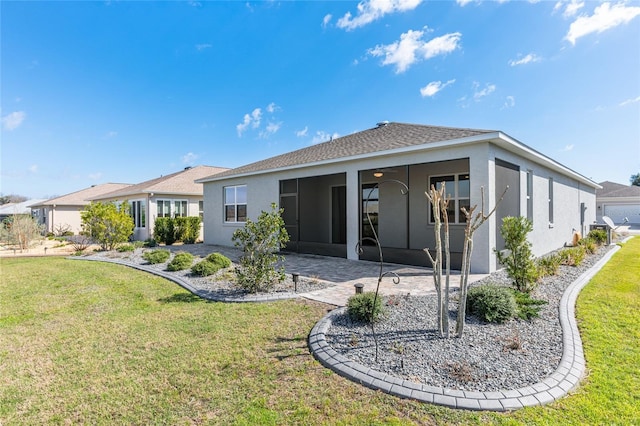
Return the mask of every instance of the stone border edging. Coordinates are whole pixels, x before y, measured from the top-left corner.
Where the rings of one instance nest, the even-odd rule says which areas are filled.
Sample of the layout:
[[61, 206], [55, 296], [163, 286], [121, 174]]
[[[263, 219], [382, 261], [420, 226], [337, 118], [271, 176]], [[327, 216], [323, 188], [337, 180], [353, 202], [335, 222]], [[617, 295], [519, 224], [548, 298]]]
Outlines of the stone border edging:
[[562, 330], [563, 353], [559, 366], [554, 373], [538, 383], [517, 389], [492, 392], [462, 391], [432, 386], [413, 382], [375, 370], [355, 362], [336, 352], [326, 341], [326, 334], [332, 323], [334, 317], [343, 313], [347, 308], [340, 308], [332, 311], [323, 317], [312, 329], [308, 338], [308, 344], [311, 352], [320, 363], [345, 378], [375, 390], [379, 390], [396, 396], [458, 409], [497, 411], [506, 411], [519, 409], [524, 407], [542, 405], [552, 402], [563, 397], [578, 385], [584, 374], [585, 368], [584, 352], [575, 317], [575, 304], [580, 291], [621, 247], [617, 245], [567, 287], [561, 299], [559, 309], [559, 317]]
[[139, 264], [128, 262], [118, 259], [101, 258], [99, 259], [84, 257], [76, 257], [72, 256], [67, 258], [73, 260], [97, 261], [117, 264], [150, 273], [161, 277], [171, 281], [177, 284], [193, 294], [210, 301], [233, 303], [252, 302], [267, 302], [299, 298], [302, 293], [296, 293], [284, 292], [277, 294], [246, 295], [237, 297], [231, 296], [219, 296], [213, 295], [209, 292], [204, 290], [200, 290], [194, 287], [186, 280], [173, 274], [153, 268], [149, 268]]

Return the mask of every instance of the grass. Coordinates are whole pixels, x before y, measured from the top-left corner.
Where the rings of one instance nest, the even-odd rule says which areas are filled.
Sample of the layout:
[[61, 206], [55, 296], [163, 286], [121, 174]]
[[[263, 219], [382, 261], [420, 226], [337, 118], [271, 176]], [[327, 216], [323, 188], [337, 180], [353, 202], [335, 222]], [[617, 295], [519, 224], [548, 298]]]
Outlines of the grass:
[[165, 280], [118, 265], [50, 258], [2, 259], [0, 291], [0, 424], [92, 423], [237, 424], [633, 424], [638, 422], [640, 400], [637, 367], [640, 363], [640, 269], [640, 237], [627, 244], [589, 284], [578, 301], [578, 313], [590, 374], [578, 392], [553, 404], [505, 414], [466, 412], [400, 399], [361, 387], [322, 367], [308, 352], [306, 338], [314, 323], [326, 313], [328, 306], [311, 302], [291, 301], [257, 304], [228, 304], [204, 302]]

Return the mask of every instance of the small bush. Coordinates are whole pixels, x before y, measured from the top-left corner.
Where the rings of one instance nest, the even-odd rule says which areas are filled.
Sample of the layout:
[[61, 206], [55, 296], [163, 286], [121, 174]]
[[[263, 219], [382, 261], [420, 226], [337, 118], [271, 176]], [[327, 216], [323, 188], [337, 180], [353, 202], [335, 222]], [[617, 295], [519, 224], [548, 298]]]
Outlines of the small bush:
[[176, 239], [186, 244], [191, 244], [195, 243], [200, 233], [200, 226], [201, 220], [199, 216], [191, 216], [187, 217], [177, 217], [173, 219], [175, 222], [174, 227], [176, 235]]
[[607, 241], [607, 231], [605, 230], [592, 230], [587, 234], [587, 238], [593, 239], [598, 245], [602, 245], [606, 243]]
[[163, 243], [167, 245], [171, 245], [177, 241], [177, 238], [175, 228], [175, 222], [172, 218], [164, 217], [156, 218], [154, 226], [154, 237], [158, 243]]
[[505, 268], [508, 275], [513, 281], [512, 283], [515, 288], [520, 291], [530, 292], [534, 289], [538, 279], [538, 275], [535, 261], [531, 249], [531, 244], [527, 239], [527, 234], [531, 232], [533, 228], [532, 222], [526, 218], [521, 216], [513, 217], [509, 216], [503, 218], [502, 225], [500, 229], [501, 234], [505, 242], [505, 251], [494, 249], [497, 259]]
[[147, 251], [142, 255], [143, 259], [152, 264], [157, 264], [166, 262], [170, 256], [170, 252], [167, 250], [150, 250], [152, 251]]
[[135, 246], [132, 244], [120, 244], [116, 249], [116, 251], [121, 252], [131, 252], [135, 250]]
[[584, 247], [587, 253], [592, 254], [594, 254], [597, 250], [598, 246], [597, 242], [593, 239], [589, 238], [584, 238], [578, 241], [578, 245]]
[[467, 309], [470, 313], [487, 322], [503, 323], [517, 315], [517, 305], [515, 296], [511, 288], [488, 284], [469, 289], [467, 299]]
[[143, 245], [146, 247], [150, 247], [150, 248], [159, 246], [158, 245], [158, 242], [154, 239], [153, 238], [149, 238], [143, 242]]
[[[376, 297], [376, 292], [365, 292], [363, 293], [354, 295], [349, 298], [347, 304], [347, 312], [350, 318], [355, 321], [360, 321], [370, 323], [373, 318], [373, 322], [378, 321], [383, 313], [382, 301], [380, 296]], [[374, 298], [375, 300], [375, 307], [374, 304]]]
[[206, 257], [206, 260], [212, 263], [217, 265], [221, 268], [227, 268], [231, 266], [231, 260], [225, 256], [219, 253], [212, 253]]
[[529, 293], [520, 292], [516, 290], [512, 290], [517, 304], [517, 309], [516, 316], [521, 319], [528, 320], [535, 318], [539, 316], [539, 312], [543, 305], [547, 303], [546, 301], [531, 298]]
[[568, 266], [579, 266], [582, 262], [586, 256], [586, 252], [585, 248], [581, 246], [571, 248], [567, 248], [560, 251], [561, 263]]
[[191, 272], [196, 275], [206, 277], [204, 276], [209, 276], [215, 274], [218, 270], [223, 269], [219, 265], [209, 261], [206, 259], [196, 264], [191, 267]]
[[562, 260], [559, 254], [556, 253], [537, 259], [536, 264], [537, 264], [538, 274], [540, 277], [557, 275], [560, 265]]
[[192, 254], [187, 252], [178, 252], [167, 266], [168, 271], [178, 271], [190, 268], [193, 262], [194, 258]]

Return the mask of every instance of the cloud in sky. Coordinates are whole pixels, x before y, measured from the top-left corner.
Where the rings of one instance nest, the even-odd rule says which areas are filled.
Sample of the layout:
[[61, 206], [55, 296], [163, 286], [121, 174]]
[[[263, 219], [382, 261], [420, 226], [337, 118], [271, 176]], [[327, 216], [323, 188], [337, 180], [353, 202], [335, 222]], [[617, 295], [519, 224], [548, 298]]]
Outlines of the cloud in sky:
[[282, 122], [277, 123], [269, 122], [268, 123], [264, 130], [260, 132], [259, 136], [263, 139], [267, 139], [270, 136], [274, 134], [281, 128]]
[[199, 157], [198, 155], [191, 152], [189, 152], [183, 156], [182, 155], [182, 160], [181, 158], [183, 164], [192, 165]]
[[635, 103], [639, 103], [640, 101], [640, 96], [637, 97], [628, 99], [620, 103], [619, 106], [623, 106], [622, 107]]
[[332, 18], [332, 16], [331, 14], [327, 14], [323, 19], [322, 27], [325, 28], [328, 26]]
[[36, 164], [32, 164], [34, 165], [29, 166], [28, 170], [29, 172], [34, 174], [38, 173], [39, 169], [39, 166]]
[[115, 137], [119, 134], [118, 133], [117, 131], [109, 131], [104, 135], [102, 139], [110, 139]]
[[395, 65], [397, 74], [402, 73], [408, 69], [411, 65], [423, 59], [425, 60], [452, 52], [459, 47], [461, 35], [459, 32], [451, 33], [426, 41], [422, 40], [425, 31], [417, 31], [411, 30], [402, 34], [399, 40], [387, 45], [379, 45], [374, 48], [369, 49], [368, 53], [372, 56], [383, 57], [382, 65]]
[[424, 87], [421, 88], [420, 91], [422, 97], [431, 97], [446, 87], [454, 83], [456, 79], [452, 79], [444, 83], [440, 81], [434, 81], [429, 83]]
[[538, 62], [542, 59], [534, 53], [530, 53], [525, 56], [518, 59], [510, 60], [508, 65], [512, 66], [523, 65], [536, 62]]
[[505, 98], [505, 102], [502, 109], [507, 109], [511, 108], [515, 106], [515, 98], [512, 96], [508, 96]]
[[273, 102], [272, 102], [266, 107], [266, 111], [272, 114], [273, 113], [278, 110], [282, 109]]
[[568, 18], [575, 16], [578, 12], [581, 9], [585, 6], [585, 2], [577, 0], [572, 0], [568, 2], [566, 1], [558, 1], [555, 5], [553, 9], [554, 13], [564, 8], [563, 15], [563, 17]]
[[640, 15], [640, 7], [636, 6], [628, 6], [622, 2], [611, 6], [611, 3], [606, 2], [596, 7], [592, 16], [581, 16], [571, 23], [569, 30], [565, 38], [574, 46], [577, 40], [582, 37], [592, 33], [599, 33], [623, 24], [627, 23], [636, 17]]
[[296, 133], [295, 133], [297, 137], [306, 137], [308, 133], [308, 126], [305, 126], [305, 128], [301, 130], [296, 131]]
[[23, 123], [26, 118], [26, 113], [23, 111], [16, 111], [8, 114], [1, 118], [2, 126], [4, 130], [12, 131], [19, 127]]
[[212, 44], [208, 43], [204, 43], [202, 44], [198, 44], [195, 46], [198, 51], [201, 51], [207, 49], [212, 48]]
[[456, 0], [456, 3], [461, 6], [463, 7], [469, 3], [473, 1], [474, 0]]
[[[337, 21], [337, 27], [350, 31], [368, 24], [383, 17], [388, 14], [398, 12], [403, 12], [415, 9], [423, 0], [374, 0], [364, 1], [364, 0], [357, 4], [357, 14], [354, 18], [349, 11], [344, 16]], [[326, 15], [323, 22], [327, 21]]]
[[494, 84], [486, 83], [484, 87], [485, 88], [480, 89], [480, 85], [478, 82], [474, 82], [474, 92], [473, 96], [474, 100], [478, 101], [482, 98], [487, 96], [495, 91], [496, 87]]
[[242, 135], [249, 127], [254, 128], [258, 128], [260, 125], [262, 116], [262, 112], [261, 108], [255, 108], [250, 114], [248, 113], [244, 115], [243, 122], [237, 125], [236, 127], [239, 137], [243, 136]]
[[561, 151], [562, 152], [568, 152], [573, 150], [574, 148], [574, 144], [568, 144], [570, 145], [566, 145]]
[[320, 130], [321, 131], [317, 131], [311, 142], [314, 145], [319, 143], [326, 142], [330, 140], [335, 139], [339, 137], [339, 134], [334, 132], [333, 134]]

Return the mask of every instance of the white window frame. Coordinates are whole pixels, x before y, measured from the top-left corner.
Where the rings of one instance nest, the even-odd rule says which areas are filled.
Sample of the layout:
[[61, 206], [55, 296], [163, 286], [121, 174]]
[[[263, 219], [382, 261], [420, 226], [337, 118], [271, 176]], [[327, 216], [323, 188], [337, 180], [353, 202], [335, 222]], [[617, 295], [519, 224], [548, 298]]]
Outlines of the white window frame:
[[146, 218], [147, 214], [146, 209], [146, 200], [134, 200], [129, 202], [130, 214], [134, 222], [134, 226], [137, 228], [146, 228]]
[[[188, 200], [184, 199], [156, 199], [156, 208], [157, 208], [156, 217], [168, 217], [172, 218], [179, 217], [189, 217], [189, 204]], [[182, 210], [182, 206], [184, 206], [185, 212], [179, 215], [177, 213], [178, 210]], [[164, 213], [164, 208], [166, 202], [168, 205], [168, 213]], [[162, 211], [158, 208], [159, 207], [158, 203], [162, 203], [163, 206]], [[177, 203], [180, 203], [181, 208], [177, 208]]]
[[[161, 217], [172, 217], [172, 200], [166, 199], [157, 199], [156, 202], [156, 206], [157, 210], [156, 213], [156, 217], [160, 218]], [[168, 212], [164, 214], [164, 208], [166, 202], [168, 205]], [[160, 210], [160, 206], [159, 203], [162, 203], [162, 210]]]
[[201, 220], [202, 221], [203, 221], [204, 203], [203, 199], [198, 201], [198, 206], [199, 216]]
[[[460, 173], [450, 173], [428, 176], [428, 186], [430, 190], [433, 179], [444, 178], [448, 178], [453, 177], [453, 181], [449, 181], [445, 181], [445, 189], [446, 187], [445, 198], [449, 193], [451, 196], [449, 203], [453, 203], [454, 221], [449, 220], [450, 225], [466, 225], [466, 218], [460, 209], [462, 206], [466, 206], [469, 211], [471, 194], [470, 193], [470, 172], [464, 172]], [[459, 181], [469, 181], [469, 192], [468, 196], [464, 197], [460, 195], [460, 190]], [[429, 223], [434, 224], [431, 204], [429, 202]], [[451, 183], [453, 182], [453, 192], [447, 184]], [[443, 181], [436, 181], [435, 189], [438, 189], [438, 184]], [[466, 200], [467, 204], [461, 204], [461, 202]], [[464, 177], [467, 179], [460, 179], [460, 177]]]
[[[189, 204], [188, 200], [180, 199], [173, 199], [172, 201], [172, 205], [174, 209], [172, 212], [172, 217], [188, 217], [189, 215]], [[182, 210], [183, 207], [185, 211], [178, 214], [178, 210]], [[182, 207], [178, 208], [178, 206], [179, 205]]]
[[[227, 186], [223, 187], [223, 219], [224, 223], [246, 223], [248, 199], [247, 198], [247, 184], [242, 185], [235, 185]], [[238, 189], [244, 188], [245, 202], [238, 202]], [[234, 214], [232, 220], [228, 220], [227, 211], [229, 207], [233, 207]], [[244, 206], [244, 220], [239, 220], [240, 215], [238, 213], [241, 206]], [[233, 199], [227, 199], [227, 193], [229, 189], [233, 189]]]

